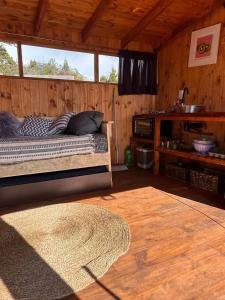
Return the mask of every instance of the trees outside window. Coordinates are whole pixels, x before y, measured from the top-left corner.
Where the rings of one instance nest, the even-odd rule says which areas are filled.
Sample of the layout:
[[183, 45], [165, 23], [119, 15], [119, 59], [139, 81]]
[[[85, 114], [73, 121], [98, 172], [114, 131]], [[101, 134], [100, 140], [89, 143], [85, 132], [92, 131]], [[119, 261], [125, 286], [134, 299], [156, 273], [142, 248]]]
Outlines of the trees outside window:
[[18, 64], [17, 55], [17, 46], [16, 44], [12, 44], [0, 42], [0, 75], [14, 76], [18, 76], [19, 74]]
[[[34, 46], [22, 45], [22, 53], [23, 71], [24, 77], [48, 78], [59, 79], [85, 81], [94, 81], [94, 54], [72, 51], [41, 47]], [[13, 76], [19, 76], [19, 74], [17, 44], [0, 42], [0, 75]], [[118, 65], [119, 61], [118, 57], [103, 55], [99, 55], [99, 81], [106, 83], [118, 83]]]
[[114, 69], [113, 65], [110, 73], [108, 76], [104, 75], [101, 75], [100, 80], [100, 82], [111, 83], [118, 83], [118, 74], [115, 68]]
[[111, 83], [118, 83], [118, 70], [119, 58], [114, 56], [99, 55], [99, 80], [100, 82]]
[[90, 53], [84, 53], [73, 51], [61, 50], [57, 49], [40, 47], [23, 45], [22, 48], [24, 75], [24, 76], [29, 77], [51, 78], [71, 80], [90, 81], [94, 81], [94, 54]]

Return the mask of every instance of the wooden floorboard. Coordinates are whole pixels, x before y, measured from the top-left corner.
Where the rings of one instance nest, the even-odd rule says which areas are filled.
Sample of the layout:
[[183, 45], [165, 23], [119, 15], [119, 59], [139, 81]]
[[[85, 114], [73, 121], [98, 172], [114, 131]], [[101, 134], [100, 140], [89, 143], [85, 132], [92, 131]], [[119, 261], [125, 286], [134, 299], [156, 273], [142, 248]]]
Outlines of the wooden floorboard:
[[[208, 300], [215, 299], [225, 300], [225, 201], [220, 197], [188, 187], [176, 181], [160, 176], [155, 177], [148, 172], [135, 169], [127, 172], [114, 172], [114, 189], [81, 195], [65, 200], [76, 201], [89, 204], [96, 204], [122, 216], [130, 225], [132, 237], [130, 248], [127, 254], [121, 257], [99, 281], [77, 293], [76, 298], [72, 296], [64, 298], [68, 300], [77, 299], [87, 300], [134, 299], [160, 300], [175, 299], [202, 299]], [[25, 209], [28, 205], [13, 208], [16, 209]], [[36, 203], [35, 207], [44, 203]], [[62, 199], [53, 202], [62, 201]]]

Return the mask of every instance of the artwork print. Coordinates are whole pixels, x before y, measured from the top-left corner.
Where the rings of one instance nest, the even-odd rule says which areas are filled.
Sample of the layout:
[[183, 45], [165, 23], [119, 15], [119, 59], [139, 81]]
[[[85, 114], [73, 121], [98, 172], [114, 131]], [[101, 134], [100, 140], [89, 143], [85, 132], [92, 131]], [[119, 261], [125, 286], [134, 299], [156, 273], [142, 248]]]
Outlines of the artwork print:
[[213, 39], [213, 34], [198, 38], [197, 41], [196, 53], [195, 58], [209, 57], [211, 54], [212, 45]]
[[190, 52], [189, 58], [189, 62], [188, 67], [192, 67], [211, 64], [215, 64], [217, 61], [218, 50], [220, 34], [221, 24], [217, 24], [217, 25], [212, 26], [195, 31], [192, 34]]

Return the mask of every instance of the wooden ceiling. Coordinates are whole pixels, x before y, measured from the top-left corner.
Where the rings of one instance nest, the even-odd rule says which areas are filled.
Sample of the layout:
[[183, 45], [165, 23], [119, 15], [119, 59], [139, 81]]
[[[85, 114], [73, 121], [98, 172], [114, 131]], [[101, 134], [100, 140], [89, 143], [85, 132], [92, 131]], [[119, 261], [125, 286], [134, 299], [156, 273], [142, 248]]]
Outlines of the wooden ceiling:
[[46, 36], [46, 32], [50, 29], [62, 28], [67, 33], [73, 33], [78, 35], [82, 44], [88, 43], [91, 38], [96, 37], [107, 39], [113, 38], [119, 41], [118, 48], [127, 48], [131, 42], [135, 41], [147, 43], [154, 48], [157, 48], [188, 24], [206, 15], [218, 4], [219, 0], [189, 0], [185, 1], [179, 0], [0, 0], [0, 32], [21, 33], [17, 27], [22, 27], [25, 34], [32, 36]]

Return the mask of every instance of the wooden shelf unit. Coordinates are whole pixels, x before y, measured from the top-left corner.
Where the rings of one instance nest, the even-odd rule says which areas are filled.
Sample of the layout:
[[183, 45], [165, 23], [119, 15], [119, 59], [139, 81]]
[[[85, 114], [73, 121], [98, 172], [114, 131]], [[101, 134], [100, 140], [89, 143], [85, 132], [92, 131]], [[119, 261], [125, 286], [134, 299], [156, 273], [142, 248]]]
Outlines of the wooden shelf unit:
[[162, 153], [177, 157], [203, 162], [214, 165], [225, 166], [225, 160], [214, 158], [207, 156], [202, 156], [189, 152], [168, 149], [166, 148], [160, 148], [160, 135], [161, 121], [164, 120], [185, 121], [202, 122], [225, 122], [225, 112], [216, 112], [212, 113], [206, 112], [208, 113], [181, 113], [163, 114], [156, 117], [155, 125], [154, 146], [154, 153], [153, 172], [156, 176], [159, 172], [159, 163], [160, 153]]
[[165, 148], [160, 148], [159, 151], [161, 153], [167, 154], [172, 156], [179, 157], [186, 159], [198, 161], [216, 165], [225, 166], [225, 160], [211, 157], [209, 156], [201, 156], [197, 154], [190, 152], [181, 151], [177, 150], [173, 150]]

